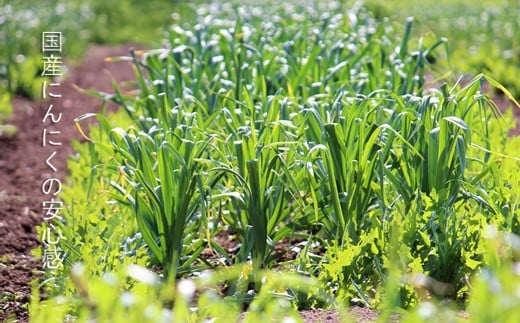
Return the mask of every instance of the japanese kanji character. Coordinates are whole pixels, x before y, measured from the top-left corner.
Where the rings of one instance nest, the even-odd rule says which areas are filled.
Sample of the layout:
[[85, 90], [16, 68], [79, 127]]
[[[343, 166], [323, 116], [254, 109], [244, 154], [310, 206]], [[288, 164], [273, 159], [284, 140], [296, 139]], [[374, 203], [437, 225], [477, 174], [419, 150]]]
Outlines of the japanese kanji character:
[[55, 219], [61, 220], [63, 218], [59, 215], [59, 211], [62, 209], [63, 203], [63, 202], [55, 200], [52, 198], [48, 201], [46, 201], [42, 202], [42, 210], [45, 211], [44, 216], [44, 221], [49, 221]]
[[48, 248], [44, 248], [43, 253], [43, 268], [46, 269], [46, 268], [51, 269], [56, 269], [63, 265], [63, 258], [61, 257], [61, 253], [62, 249], [58, 247], [54, 246], [52, 246]]
[[50, 227], [48, 227], [43, 231], [42, 235], [41, 240], [44, 246], [56, 245], [61, 239], [63, 237], [60, 230], [59, 232], [58, 230], [57, 238], [54, 240], [52, 240], [52, 231]]
[[62, 33], [60, 32], [43, 32], [42, 35], [42, 52], [61, 52], [62, 48]]
[[50, 56], [43, 57], [44, 64], [43, 67], [43, 71], [41, 75], [42, 76], [59, 76], [63, 75], [61, 67], [62, 65], [62, 60], [61, 56], [55, 56], [51, 54]]

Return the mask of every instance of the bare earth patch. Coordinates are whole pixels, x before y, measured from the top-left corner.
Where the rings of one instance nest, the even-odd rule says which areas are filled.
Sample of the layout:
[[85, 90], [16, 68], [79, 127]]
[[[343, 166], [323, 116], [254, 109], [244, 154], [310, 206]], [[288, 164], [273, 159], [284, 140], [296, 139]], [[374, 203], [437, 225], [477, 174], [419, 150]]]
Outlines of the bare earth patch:
[[[87, 52], [81, 66], [72, 70], [56, 90], [63, 97], [47, 101], [32, 101], [18, 97], [13, 100], [14, 112], [13, 119], [9, 122], [18, 128], [18, 133], [10, 136], [0, 136], [0, 318], [1, 322], [11, 319], [16, 319], [20, 322], [28, 321], [27, 309], [31, 291], [30, 282], [38, 276], [42, 269], [42, 262], [32, 257], [31, 250], [39, 246], [36, 227], [42, 220], [41, 202], [46, 199], [41, 190], [41, 185], [44, 180], [55, 176], [64, 181], [66, 174], [66, 160], [73, 152], [70, 141], [81, 139], [73, 121], [75, 117], [88, 112], [98, 112], [102, 104], [102, 100], [80, 93], [73, 88], [73, 84], [88, 89], [92, 88], [110, 92], [112, 88], [112, 78], [118, 81], [132, 80], [134, 76], [130, 64], [123, 62], [105, 62], [106, 57], [128, 55], [130, 45], [112, 47], [102, 46], [93, 48]], [[62, 141], [52, 162], [58, 170], [55, 174], [45, 163], [46, 158], [53, 152], [47, 147], [42, 147], [42, 133], [44, 125], [41, 121], [50, 103], [55, 105], [54, 111], [62, 113], [62, 118], [58, 125], [61, 133], [52, 138]]]

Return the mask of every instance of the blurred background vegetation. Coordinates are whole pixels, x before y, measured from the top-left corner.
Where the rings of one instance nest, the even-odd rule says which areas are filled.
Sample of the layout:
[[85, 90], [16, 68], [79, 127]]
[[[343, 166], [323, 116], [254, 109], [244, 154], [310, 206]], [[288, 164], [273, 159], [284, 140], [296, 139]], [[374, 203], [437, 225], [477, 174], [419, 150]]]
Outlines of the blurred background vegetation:
[[[181, 1], [152, 0], [148, 1], [130, 0], [91, 0], [83, 1], [45, 0], [38, 1], [20, 0], [1, 0], [0, 5], [0, 98], [0, 124], [5, 123], [12, 111], [10, 101], [14, 94], [38, 100], [41, 90], [41, 67], [40, 36], [42, 31], [61, 31], [64, 35], [63, 55], [69, 64], [76, 62], [90, 44], [107, 44], [136, 43], [148, 46], [159, 46], [175, 16], [181, 19], [189, 19], [195, 7], [186, 6]], [[520, 68], [520, 0], [514, 0], [425, 0], [420, 2], [409, 0], [373, 0], [357, 1], [343, 0], [343, 6], [348, 7], [364, 3], [378, 19], [388, 17], [404, 26], [405, 18], [414, 16], [414, 38], [424, 37], [425, 47], [442, 37], [448, 38], [447, 54], [449, 60], [440, 60], [449, 63], [438, 67], [439, 74], [457, 77], [462, 73], [474, 75], [483, 72], [496, 79], [510, 90], [516, 98], [520, 98], [520, 80], [517, 76]]]
[[512, 92], [516, 99], [520, 98], [520, 79], [518, 75], [520, 71], [520, 0], [483, 0], [479, 1], [465, 0], [426, 0], [422, 1], [400, 0], [389, 0], [385, 1], [371, 0], [366, 0], [366, 5], [377, 18], [389, 17], [393, 20], [399, 20], [404, 21], [405, 17], [414, 16], [415, 28], [414, 33], [416, 37], [424, 37], [426, 44], [435, 42], [441, 37], [446, 37], [448, 41], [448, 58], [451, 65], [447, 67], [456, 74], [473, 74], [484, 73], [496, 79]]
[[120, 44], [129, 42], [146, 46], [158, 46], [168, 25], [176, 6], [173, 1], [154, 0], [150, 1], [126, 0], [113, 0], [107, 1], [93, 0], [81, 1], [47, 0], [36, 1], [22, 0], [0, 0], [0, 7], [0, 86], [0, 134], [10, 128], [5, 124], [12, 113], [11, 98], [16, 95], [32, 99], [39, 99], [43, 80], [41, 76], [42, 61], [41, 44], [41, 33], [45, 31], [62, 31], [64, 40], [62, 55], [68, 66], [77, 62], [87, 48], [93, 44]]

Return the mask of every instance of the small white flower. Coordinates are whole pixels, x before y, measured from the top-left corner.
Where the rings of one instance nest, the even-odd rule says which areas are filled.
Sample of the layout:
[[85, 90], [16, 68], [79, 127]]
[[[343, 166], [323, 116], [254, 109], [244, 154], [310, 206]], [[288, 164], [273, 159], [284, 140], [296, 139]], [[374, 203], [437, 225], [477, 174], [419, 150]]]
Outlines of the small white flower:
[[127, 267], [127, 274], [132, 278], [140, 282], [150, 285], [155, 285], [159, 283], [159, 279], [155, 273], [143, 267], [133, 264], [132, 264]]
[[179, 295], [185, 299], [186, 301], [190, 301], [193, 297], [195, 293], [196, 289], [196, 285], [191, 280], [187, 279], [183, 279], [178, 282], [177, 288]]

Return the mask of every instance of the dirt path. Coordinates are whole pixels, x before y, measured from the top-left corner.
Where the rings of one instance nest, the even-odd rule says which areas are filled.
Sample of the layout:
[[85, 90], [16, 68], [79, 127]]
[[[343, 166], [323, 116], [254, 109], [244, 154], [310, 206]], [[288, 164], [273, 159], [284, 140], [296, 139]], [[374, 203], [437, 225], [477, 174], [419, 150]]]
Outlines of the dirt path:
[[[30, 251], [39, 245], [35, 226], [42, 222], [42, 202], [49, 199], [42, 193], [41, 186], [44, 180], [56, 177], [63, 180], [66, 175], [66, 160], [73, 152], [70, 141], [81, 139], [73, 121], [75, 117], [88, 112], [98, 112], [102, 104], [102, 100], [80, 93], [73, 88], [73, 84], [88, 89], [92, 88], [112, 92], [112, 77], [119, 82], [133, 79], [133, 72], [129, 63], [119, 62], [105, 63], [105, 57], [121, 55], [128, 55], [130, 45], [113, 47], [94, 47], [86, 53], [82, 64], [76, 69], [72, 69], [66, 80], [49, 90], [54, 95], [61, 94], [61, 98], [37, 102], [19, 98], [13, 100], [15, 112], [11, 124], [17, 125], [18, 131], [14, 136], [0, 136], [0, 323], [11, 317], [15, 317], [21, 322], [28, 321], [27, 311], [23, 308], [30, 299], [30, 281], [35, 278], [42, 269], [42, 262], [33, 258]], [[49, 126], [51, 121], [41, 122], [50, 104], [54, 104], [53, 113], [62, 112], [62, 117], [53, 130]], [[42, 147], [43, 132], [46, 127], [49, 132], [56, 130], [61, 132], [52, 136], [53, 141], [61, 141], [63, 145]], [[57, 152], [50, 162], [57, 169], [55, 173], [44, 161], [55, 151]]]

